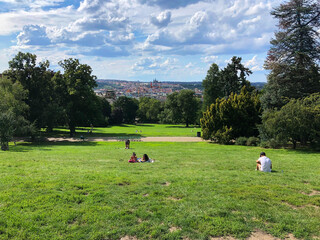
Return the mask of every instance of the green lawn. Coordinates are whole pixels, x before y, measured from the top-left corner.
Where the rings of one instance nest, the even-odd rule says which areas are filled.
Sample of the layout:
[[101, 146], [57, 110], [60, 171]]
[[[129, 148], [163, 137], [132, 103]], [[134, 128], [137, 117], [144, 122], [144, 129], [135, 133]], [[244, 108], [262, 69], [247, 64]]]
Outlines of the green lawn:
[[[281, 239], [291, 232], [296, 238], [309, 239], [320, 236], [320, 197], [319, 193], [320, 189], [320, 154], [308, 151], [278, 150], [265, 150], [273, 162], [275, 172], [265, 173], [254, 171], [256, 159], [262, 149], [255, 147], [225, 146], [203, 142], [199, 143], [159, 143], [133, 142], [131, 150], [125, 150], [122, 142], [81, 142], [77, 143], [19, 144], [7, 152], [0, 152], [0, 239], [119, 239], [124, 236], [134, 236], [140, 239], [207, 239], [212, 236], [232, 236], [241, 240], [249, 236], [252, 231], [259, 229]], [[144, 153], [157, 160], [153, 163], [127, 163], [132, 151], [136, 152], [139, 158]], [[317, 195], [308, 196], [312, 192]]]
[[[162, 136], [180, 136], [196, 137], [198, 132], [202, 131], [200, 127], [191, 126], [187, 128], [183, 125], [177, 125], [155, 124], [140, 124], [134, 125], [125, 124], [118, 126], [111, 126], [103, 128], [98, 128], [94, 127], [92, 135], [87, 132], [91, 129], [89, 127], [85, 128], [76, 128], [76, 136], [80, 137], [82, 135], [86, 137], [148, 137], [153, 136], [151, 137]], [[69, 129], [63, 128], [56, 128], [53, 133], [48, 134], [43, 133], [48, 136], [59, 137], [69, 137]]]

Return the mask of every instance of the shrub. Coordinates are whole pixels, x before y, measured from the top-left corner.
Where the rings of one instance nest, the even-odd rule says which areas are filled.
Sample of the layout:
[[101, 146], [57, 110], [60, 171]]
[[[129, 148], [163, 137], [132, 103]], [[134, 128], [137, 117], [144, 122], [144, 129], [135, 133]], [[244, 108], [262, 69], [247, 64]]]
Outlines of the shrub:
[[235, 143], [236, 145], [240, 145], [245, 146], [247, 143], [248, 138], [244, 137], [240, 137], [236, 139]]
[[258, 146], [258, 145], [260, 141], [260, 139], [256, 137], [249, 137], [247, 140], [246, 145], [249, 146]]

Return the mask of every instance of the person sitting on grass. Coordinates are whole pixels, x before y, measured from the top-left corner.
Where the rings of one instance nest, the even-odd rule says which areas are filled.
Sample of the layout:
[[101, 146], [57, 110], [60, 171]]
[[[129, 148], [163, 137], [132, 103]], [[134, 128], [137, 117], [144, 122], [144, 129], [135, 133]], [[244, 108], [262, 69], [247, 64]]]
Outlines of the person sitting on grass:
[[134, 151], [129, 161], [127, 162], [133, 163], [137, 162], [137, 157], [135, 153]]
[[125, 142], [125, 149], [129, 149], [130, 147], [130, 141], [128, 138]]
[[262, 171], [265, 172], [271, 172], [272, 167], [272, 163], [270, 159], [267, 157], [266, 156], [265, 152], [261, 152], [260, 154], [260, 158], [257, 160], [256, 161], [257, 165], [256, 170]]

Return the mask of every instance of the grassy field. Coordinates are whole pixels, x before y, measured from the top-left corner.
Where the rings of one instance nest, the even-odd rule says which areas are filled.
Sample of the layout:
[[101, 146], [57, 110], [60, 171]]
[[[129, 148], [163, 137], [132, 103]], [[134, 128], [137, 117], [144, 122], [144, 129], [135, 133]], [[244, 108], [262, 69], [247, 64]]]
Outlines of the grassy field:
[[[87, 133], [91, 128], [76, 128], [76, 136], [80, 137], [82, 135], [86, 137], [143, 137], [147, 137], [166, 136], [195, 137], [197, 133], [201, 131], [201, 128], [197, 126], [198, 127], [192, 126], [186, 129], [185, 125], [177, 125], [155, 124], [142, 124], [132, 125], [125, 124], [118, 126], [112, 126], [104, 128], [94, 128], [92, 134]], [[69, 137], [69, 129], [63, 128], [56, 128], [53, 133], [48, 134], [44, 133], [45, 135], [53, 137]]]
[[[320, 236], [320, 154], [308, 151], [278, 150], [267, 150], [266, 152], [273, 162], [275, 172], [269, 173], [255, 172], [255, 161], [262, 149], [256, 147], [226, 146], [208, 143], [152, 143], [142, 142], [132, 143], [132, 150], [124, 150], [122, 142], [81, 142], [79, 143], [50, 143], [38, 145], [23, 143], [11, 147], [10, 152], [0, 152], [0, 239], [119, 239], [125, 236], [134, 236], [140, 239], [208, 239], [215, 236], [232, 236], [241, 240], [249, 236], [252, 231], [259, 229], [276, 237], [283, 238], [291, 232], [296, 238], [309, 239]], [[144, 152], [155, 159], [155, 163], [127, 163], [133, 150], [140, 158]]]

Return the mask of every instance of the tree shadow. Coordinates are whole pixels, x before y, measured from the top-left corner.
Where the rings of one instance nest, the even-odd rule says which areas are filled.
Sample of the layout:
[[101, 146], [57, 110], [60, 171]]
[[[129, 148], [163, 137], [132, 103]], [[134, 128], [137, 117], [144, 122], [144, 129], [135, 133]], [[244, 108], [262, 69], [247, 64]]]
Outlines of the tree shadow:
[[15, 146], [10, 146], [10, 148], [8, 152], [28, 152], [36, 150], [39, 150], [39, 147], [41, 147], [40, 151], [52, 151], [52, 147], [57, 146], [75, 146], [79, 147], [88, 146], [94, 146], [98, 145], [98, 142], [80, 141], [76, 142], [60, 141], [58, 142], [25, 142], [19, 143]]

